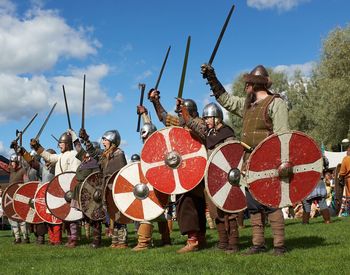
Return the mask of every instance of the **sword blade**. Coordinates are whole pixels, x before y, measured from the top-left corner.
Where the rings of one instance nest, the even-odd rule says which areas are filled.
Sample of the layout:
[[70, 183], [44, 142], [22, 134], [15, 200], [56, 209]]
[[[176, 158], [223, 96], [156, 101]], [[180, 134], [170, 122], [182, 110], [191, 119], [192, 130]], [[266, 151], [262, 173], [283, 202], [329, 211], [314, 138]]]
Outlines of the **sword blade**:
[[172, 46], [169, 46], [164, 60], [159, 74], [156, 84], [154, 88], [156, 91], [158, 87], [163, 73], [168, 57], [171, 47]]
[[[140, 106], [144, 105], [143, 104], [143, 100], [144, 98], [145, 86], [147, 85], [140, 83], [139, 86], [140, 89], [141, 87], [140, 102]], [[138, 115], [137, 130], [137, 132], [140, 132], [140, 127], [141, 115]]]
[[185, 80], [187, 65], [188, 58], [190, 46], [191, 40], [191, 36], [189, 36], [187, 40], [187, 42], [185, 56], [182, 71], [180, 83], [178, 93], [178, 98], [182, 98], [184, 84]]
[[40, 136], [48, 121], [51, 115], [57, 104], [56, 102], [51, 109], [43, 124], [40, 129], [36, 137], [34, 138], [37, 140], [38, 140]]
[[83, 89], [83, 93], [82, 108], [82, 121], [81, 128], [84, 129], [85, 127], [85, 86], [86, 80], [86, 76], [84, 73]]
[[68, 106], [67, 102], [65, 89], [64, 85], [62, 85], [64, 98], [65, 103], [66, 111], [68, 122], [69, 129], [72, 129], [71, 126], [70, 118], [69, 113]]
[[22, 131], [18, 131], [17, 129], [16, 134], [17, 135], [15, 141], [17, 141], [21, 138], [24, 133], [32, 123], [36, 117], [37, 117], [38, 113], [36, 113], [29, 122], [26, 126]]
[[59, 141], [52, 133], [51, 135], [58, 143]]
[[222, 39], [225, 32], [230, 19], [232, 14], [235, 7], [235, 5], [232, 5], [232, 6], [227, 17], [223, 26], [221, 30], [221, 32], [218, 38], [215, 46], [211, 56], [208, 63], [210, 66], [214, 60], [215, 56], [220, 45]]

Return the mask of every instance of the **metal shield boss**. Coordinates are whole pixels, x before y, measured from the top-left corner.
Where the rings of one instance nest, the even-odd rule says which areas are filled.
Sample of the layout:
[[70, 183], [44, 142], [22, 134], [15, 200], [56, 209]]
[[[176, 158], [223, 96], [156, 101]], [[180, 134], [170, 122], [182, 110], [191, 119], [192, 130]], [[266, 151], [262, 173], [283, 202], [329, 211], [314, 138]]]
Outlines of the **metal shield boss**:
[[34, 206], [34, 197], [39, 185], [39, 181], [33, 181], [25, 183], [18, 188], [14, 195], [13, 199], [14, 209], [16, 212], [21, 218], [23, 220], [29, 223], [35, 224], [44, 222], [41, 218], [37, 213]]
[[157, 190], [166, 194], [180, 194], [188, 192], [197, 186], [204, 176], [207, 159], [207, 153], [203, 144], [195, 137], [191, 135], [190, 131], [180, 127], [168, 127], [155, 132], [146, 140], [141, 153], [141, 165], [143, 173], [150, 184]]
[[105, 187], [104, 194], [104, 203], [107, 209], [107, 212], [110, 218], [119, 223], [123, 224], [127, 224], [132, 222], [129, 218], [122, 214], [120, 210], [117, 207], [114, 201], [113, 196], [113, 191], [112, 189], [114, 180], [119, 172], [120, 171], [116, 171], [108, 180], [108, 181]]
[[105, 211], [103, 208], [103, 194], [104, 190], [103, 181], [103, 176], [101, 172], [94, 172], [87, 177], [84, 181], [81, 187], [79, 195], [79, 203], [84, 214], [91, 220], [96, 221], [103, 220], [105, 217]]
[[46, 183], [39, 185], [34, 197], [34, 206], [37, 213], [42, 220], [48, 223], [53, 224], [61, 224], [62, 222], [63, 221], [57, 218], [53, 215], [51, 213], [47, 207], [45, 198], [46, 192], [49, 182], [46, 182]]
[[280, 208], [292, 205], [302, 200], [311, 193], [316, 186], [321, 176], [323, 166], [322, 159], [322, 154], [315, 141], [304, 133], [296, 131], [292, 131], [280, 134], [274, 134], [268, 137], [259, 144], [250, 155], [247, 164], [247, 183], [249, 190], [256, 200], [265, 205], [276, 208]]
[[13, 201], [15, 193], [20, 186], [24, 184], [23, 183], [19, 184], [20, 183], [13, 183], [6, 188], [2, 195], [2, 205], [4, 213], [9, 219], [19, 222], [23, 221], [23, 219], [15, 212]]
[[76, 209], [71, 207], [70, 204], [72, 197], [72, 193], [75, 187], [78, 183], [75, 176], [75, 172], [65, 172], [56, 176], [49, 182], [46, 193], [46, 203], [48, 208], [53, 215], [59, 219], [66, 221], [75, 221], [79, 220], [83, 218], [83, 213]]
[[137, 161], [129, 164], [122, 168], [114, 180], [113, 187], [113, 199], [119, 210], [126, 216], [135, 221], [150, 221], [158, 217], [164, 213], [166, 205], [168, 201], [168, 195], [155, 190], [149, 183], [142, 173], [140, 161]]
[[247, 208], [244, 186], [240, 186], [241, 170], [243, 163], [244, 149], [238, 141], [228, 141], [215, 148], [208, 160], [205, 178], [205, 187], [208, 195], [216, 206], [223, 211], [231, 213], [238, 212]]

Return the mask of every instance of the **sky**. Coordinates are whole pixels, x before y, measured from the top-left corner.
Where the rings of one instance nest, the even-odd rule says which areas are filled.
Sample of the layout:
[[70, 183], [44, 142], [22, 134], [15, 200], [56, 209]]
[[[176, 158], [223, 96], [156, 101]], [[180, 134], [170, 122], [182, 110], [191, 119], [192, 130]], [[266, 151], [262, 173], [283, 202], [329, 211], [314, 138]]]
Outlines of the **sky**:
[[[121, 146], [128, 158], [142, 150], [142, 142], [136, 130], [137, 122], [136, 107], [140, 100], [139, 82], [146, 84], [146, 93], [155, 85], [167, 48], [172, 46], [159, 88], [162, 104], [168, 112], [173, 113], [178, 92], [187, 39], [191, 35], [191, 44], [183, 93], [183, 98], [193, 98], [197, 103], [200, 114], [207, 103], [215, 100], [200, 73], [200, 65], [208, 61], [230, 8], [235, 3], [235, 9], [213, 63], [217, 75], [222, 84], [229, 89], [231, 83], [240, 73], [248, 71], [260, 64], [292, 75], [297, 68], [306, 76], [310, 74], [313, 66], [319, 61], [323, 41], [331, 31], [338, 27], [346, 27], [349, 21], [350, 0], [240, 0], [234, 1], [142, 0], [91, 0], [87, 1], [79, 0], [43, 0], [21, 1], [0, 0], [0, 154], [7, 156], [11, 153], [9, 146], [17, 130], [23, 129], [36, 112], [37, 117], [23, 136], [23, 145], [28, 151], [30, 138], [35, 137], [54, 103], [58, 104], [40, 137], [40, 142], [44, 148], [57, 148], [57, 144], [51, 135], [58, 137], [68, 129], [62, 87], [65, 86], [72, 128], [78, 133], [81, 126], [83, 75], [86, 74], [85, 128], [92, 141], [99, 140], [106, 130], [118, 129], [122, 139]], [[162, 125], [158, 120], [152, 105], [145, 96], [144, 104], [149, 110], [154, 124], [161, 130]]]

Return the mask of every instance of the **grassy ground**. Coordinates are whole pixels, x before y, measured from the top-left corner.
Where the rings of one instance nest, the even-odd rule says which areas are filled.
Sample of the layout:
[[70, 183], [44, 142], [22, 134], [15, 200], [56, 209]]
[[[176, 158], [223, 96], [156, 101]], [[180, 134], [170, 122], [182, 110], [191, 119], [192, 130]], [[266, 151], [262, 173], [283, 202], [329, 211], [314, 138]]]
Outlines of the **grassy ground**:
[[[121, 272], [125, 274], [197, 274], [318, 274], [350, 274], [350, 218], [334, 218], [332, 224], [327, 225], [323, 223], [321, 218], [311, 219], [310, 225], [301, 225], [299, 220], [286, 220], [286, 245], [289, 251], [285, 256], [277, 257], [271, 255], [272, 238], [270, 228], [266, 228], [266, 243], [270, 249], [267, 253], [250, 256], [245, 256], [240, 253], [233, 255], [228, 255], [215, 249], [217, 238], [216, 230], [207, 230], [208, 248], [198, 252], [178, 255], [174, 252], [185, 244], [185, 238], [180, 236], [176, 224], [172, 236], [174, 246], [153, 248], [147, 251], [136, 253], [130, 249], [114, 250], [108, 247], [110, 240], [105, 238], [102, 240], [105, 247], [94, 250], [89, 247], [88, 241], [83, 238], [80, 246], [74, 249], [68, 249], [63, 246], [53, 247], [47, 245], [39, 246], [34, 243], [14, 245], [10, 231], [0, 231], [0, 274], [116, 274]], [[246, 220], [247, 227], [240, 231], [241, 251], [247, 250], [251, 243], [251, 228]], [[132, 224], [130, 230], [130, 247], [135, 246], [136, 238]], [[156, 230], [154, 236], [155, 246], [159, 245], [160, 236]]]

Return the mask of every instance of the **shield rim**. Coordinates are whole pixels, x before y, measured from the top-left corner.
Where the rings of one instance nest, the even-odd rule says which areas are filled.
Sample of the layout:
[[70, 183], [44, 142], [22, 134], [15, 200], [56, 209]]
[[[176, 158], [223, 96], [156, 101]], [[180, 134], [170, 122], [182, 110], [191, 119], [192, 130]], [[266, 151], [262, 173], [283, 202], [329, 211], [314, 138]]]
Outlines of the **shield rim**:
[[[205, 175], [205, 189], [208, 196], [215, 206], [221, 210], [228, 213], [237, 213], [247, 209], [247, 202], [245, 207], [239, 210], [235, 210], [235, 211], [225, 209], [218, 204], [217, 203], [217, 202], [213, 200], [213, 198], [210, 193], [208, 187], [208, 181], [209, 165], [211, 164], [212, 160], [217, 152], [223, 147], [230, 144], [238, 144], [242, 146], [244, 148], [238, 140], [230, 140], [221, 144], [216, 147], [215, 148], [209, 157], [207, 163]], [[242, 190], [243, 195], [246, 197], [244, 192]], [[242, 156], [243, 159], [244, 155], [244, 153]]]
[[[15, 185], [19, 185], [18, 186], [13, 194], [12, 199], [12, 203], [11, 203], [13, 211], [17, 216], [19, 216], [15, 210], [13, 205], [14, 195], [19, 187], [25, 183], [12, 183], [6, 187], [2, 194], [1, 201], [2, 199], [2, 206], [3, 204], [5, 195], [10, 188]], [[10, 219], [15, 221], [18, 222], [23, 222], [23, 220], [22, 219], [14, 218], [11, 215]], [[5, 212], [5, 208], [3, 207], [4, 214], [5, 214], [7, 218], [9, 218], [7, 213]]]
[[201, 178], [192, 188], [187, 190], [183, 192], [172, 192], [170, 193], [163, 190], [160, 190], [153, 185], [149, 180], [146, 175], [145, 170], [146, 162], [142, 160], [143, 151], [145, 147], [145, 146], [149, 141], [151, 137], [157, 133], [164, 131], [169, 131], [169, 132], [173, 129], [180, 129], [189, 132], [192, 138], [200, 143], [201, 143], [201, 147], [199, 151], [197, 152], [203, 152], [203, 154], [198, 156], [205, 158], [206, 163], [207, 165], [208, 158], [207, 151], [204, 145], [200, 140], [199, 138], [196, 138], [190, 130], [179, 126], [168, 126], [170, 127], [165, 127], [152, 133], [147, 139], [144, 144], [140, 155], [141, 168], [147, 181], [151, 184], [153, 188], [162, 193], [170, 195], [180, 195], [188, 192], [192, 190], [198, 186], [203, 179], [204, 178], [206, 169], [205, 170], [206, 164], [204, 167], [203, 174]]
[[[269, 140], [282, 135], [289, 134], [293, 135], [294, 134], [303, 136], [309, 139], [315, 146], [315, 147], [319, 152], [320, 159], [322, 159], [322, 153], [319, 147], [313, 138], [306, 134], [300, 131], [293, 130], [291, 131], [287, 131], [280, 133], [275, 133], [267, 137], [258, 144], [254, 149], [250, 155], [247, 161], [246, 170], [246, 175], [249, 179], [249, 168], [251, 163], [252, 157], [257, 150], [262, 147], [265, 142]], [[247, 187], [249, 191], [255, 200], [256, 200], [260, 203], [266, 206], [274, 208], [282, 208], [290, 206], [291, 205], [287, 205], [279, 206], [281, 205], [276, 206], [276, 205], [267, 204], [259, 199], [253, 194], [255, 193], [251, 191], [250, 186], [253, 183], [247, 183]], [[318, 181], [316, 181], [311, 191], [317, 186]], [[297, 201], [301, 201], [305, 199], [308, 195], [308, 194], [299, 200]], [[319, 173], [321, 178], [322, 171], [322, 169]]]
[[[136, 162], [132, 162], [121, 168], [116, 176], [113, 181], [112, 190], [113, 199], [115, 204], [121, 213], [125, 216], [132, 220], [137, 221], [143, 222], [144, 221], [151, 221], [161, 216], [165, 212], [166, 208], [166, 206], [162, 207], [164, 208], [162, 212], [158, 215], [157, 216], [150, 219], [149, 220], [136, 218], [130, 215], [125, 213], [121, 210], [120, 209], [116, 199], [115, 199], [113, 190], [115, 189], [116, 183], [119, 176], [122, 172], [132, 166], [140, 164], [140, 168], [141, 166], [141, 161], [134, 161]], [[156, 189], [152, 186], [155, 191]], [[142, 168], [141, 171], [143, 174]], [[148, 179], [144, 178], [148, 181]], [[149, 182], [147, 183], [151, 185]], [[156, 190], [159, 192], [161, 191]], [[136, 196], [135, 199], [137, 199]], [[157, 198], [158, 200], [158, 197]]]

